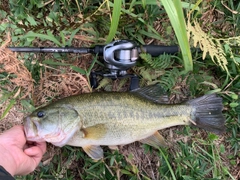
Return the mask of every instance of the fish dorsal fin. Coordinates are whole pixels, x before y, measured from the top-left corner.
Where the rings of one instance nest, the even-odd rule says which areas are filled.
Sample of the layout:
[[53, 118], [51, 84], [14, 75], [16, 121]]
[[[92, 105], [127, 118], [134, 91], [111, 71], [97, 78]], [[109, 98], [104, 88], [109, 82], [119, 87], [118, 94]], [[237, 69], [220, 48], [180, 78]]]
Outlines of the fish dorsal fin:
[[95, 140], [101, 139], [106, 133], [107, 132], [107, 128], [106, 128], [105, 124], [95, 124], [97, 125], [86, 127], [87, 128], [83, 128], [80, 130], [84, 133], [84, 137], [83, 138]]
[[82, 147], [84, 151], [88, 154], [88, 156], [95, 160], [98, 160], [103, 158], [103, 150], [100, 146], [90, 145], [88, 146], [86, 146]]
[[131, 91], [131, 92], [136, 94], [140, 96], [150, 100], [154, 102], [156, 102], [162, 104], [168, 104], [168, 96], [166, 92], [163, 88], [163, 87], [160, 86], [160, 84], [153, 84], [155, 85], [144, 86], [146, 87], [136, 89]]
[[141, 143], [147, 144], [154, 147], [158, 148], [160, 146], [166, 146], [166, 143], [162, 135], [161, 136], [157, 130], [155, 133], [147, 138], [140, 140]]

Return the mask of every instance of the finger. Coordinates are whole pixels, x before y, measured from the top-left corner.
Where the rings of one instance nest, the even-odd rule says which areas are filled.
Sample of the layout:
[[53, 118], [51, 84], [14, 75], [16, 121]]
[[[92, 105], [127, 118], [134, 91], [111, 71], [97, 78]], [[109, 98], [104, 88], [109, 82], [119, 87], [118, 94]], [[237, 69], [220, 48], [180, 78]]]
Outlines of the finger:
[[36, 149], [29, 148], [32, 149], [32, 150], [27, 149], [24, 151], [26, 155], [25, 160], [21, 162], [21, 163], [18, 167], [18, 171], [14, 174], [17, 175], [26, 175], [34, 171], [35, 169], [39, 164], [42, 158], [41, 150], [39, 149], [38, 151], [36, 146], [32, 148], [36, 148]]
[[21, 131], [24, 131], [24, 126], [22, 125], [17, 125], [12, 128], [15, 128], [20, 130], [21, 128]]
[[34, 166], [34, 169], [37, 167], [41, 160], [43, 156], [42, 150], [39, 148], [35, 146], [36, 147], [34, 147], [24, 150], [24, 153], [29, 157], [28, 160], [28, 161], [32, 161], [32, 165]]
[[24, 148], [23, 147], [24, 152], [27, 148], [28, 150], [26, 151], [30, 151], [29, 152], [33, 150], [33, 151], [35, 150], [30, 148], [34, 147], [38, 147], [42, 152], [43, 155], [46, 151], [46, 142], [29, 142], [28, 140]]
[[44, 153], [42, 149], [37, 146], [34, 146], [30, 147], [24, 150], [24, 153], [29, 156], [32, 157], [42, 157]]
[[39, 142], [35, 145], [38, 147], [42, 150], [43, 154], [46, 152], [46, 148], [47, 148], [46, 142]]
[[24, 134], [24, 127], [21, 125], [18, 125], [14, 126], [8, 130], [3, 133], [5, 134], [18, 134], [19, 133]]
[[39, 148], [38, 143], [36, 146], [32, 146], [24, 150], [25, 156], [26, 154], [25, 160], [26, 161], [22, 164], [20, 169], [18, 173], [16, 174], [20, 175], [24, 175], [28, 174], [34, 170], [39, 164], [41, 160], [44, 153], [45, 153], [44, 149], [44, 147], [46, 151], [46, 143], [45, 142], [41, 143]]
[[19, 148], [23, 148], [27, 140], [26, 139], [25, 133], [24, 130], [24, 126], [20, 125], [17, 125], [10, 129], [11, 130], [13, 131], [11, 132], [12, 134], [17, 136], [13, 137], [16, 139], [18, 143], [17, 144], [21, 147]]
[[24, 130], [23, 126], [19, 125], [15, 126], [8, 130], [4, 132], [1, 136], [3, 140], [3, 141], [12, 142], [12, 144], [15, 144], [21, 148], [23, 147], [26, 142], [25, 133], [24, 135]]

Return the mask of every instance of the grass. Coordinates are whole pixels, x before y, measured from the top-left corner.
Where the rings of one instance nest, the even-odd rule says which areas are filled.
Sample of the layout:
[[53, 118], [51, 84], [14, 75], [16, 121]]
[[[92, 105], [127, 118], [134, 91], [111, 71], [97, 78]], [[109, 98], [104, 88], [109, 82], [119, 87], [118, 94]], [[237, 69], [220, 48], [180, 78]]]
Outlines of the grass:
[[184, 62], [184, 65], [186, 73], [193, 70], [193, 66], [191, 53], [190, 46], [188, 40], [186, 28], [186, 25], [180, 0], [175, 1], [169, 0], [163, 0], [161, 1], [168, 15], [172, 25], [175, 33], [178, 40], [179, 45], [182, 53], [182, 57]]
[[[67, 146], [59, 148], [49, 145], [48, 150], [37, 170], [28, 176], [16, 177], [18, 179], [137, 179], [181, 179], [185, 180], [196, 179], [240, 179], [239, 171], [240, 129], [240, 65], [239, 45], [235, 39], [229, 43], [225, 43], [222, 48], [227, 60], [228, 73], [221, 68], [207, 53], [204, 62], [201, 58], [206, 55], [197, 50], [192, 50], [192, 67], [192, 71], [187, 73], [184, 71], [191, 60], [190, 55], [187, 61], [182, 54], [170, 55], [165, 55], [155, 58], [150, 57], [145, 54], [141, 55], [142, 60], [138, 62], [137, 66], [132, 68], [133, 72], [140, 77], [140, 85], [145, 85], [160, 82], [169, 93], [171, 102], [180, 102], [188, 98], [215, 92], [224, 98], [224, 114], [226, 118], [226, 134], [219, 136], [191, 127], [175, 127], [160, 131], [170, 144], [167, 148], [155, 149], [151, 147], [137, 143], [119, 147], [119, 151], [114, 151], [104, 148], [104, 159], [97, 162], [92, 161], [80, 148]], [[0, 1], [0, 43], [5, 42], [8, 31], [11, 36], [11, 46], [92, 46], [98, 44], [104, 44], [114, 39], [130, 39], [139, 44], [147, 44], [152, 43], [168, 45], [181, 44], [175, 28], [173, 18], [179, 17], [178, 23], [185, 19], [191, 10], [190, 19], [199, 22], [201, 29], [212, 38], [226, 39], [230, 37], [238, 37], [240, 33], [239, 25], [240, 21], [240, 3], [234, 0], [212, 1], [182, 1], [183, 12], [182, 16], [173, 16], [167, 9], [166, 3], [174, 2], [146, 0], [138, 1], [134, 0], [128, 1], [100, 1], [96, 0], [86, 1], [70, 1], [66, 0], [50, 1], [37, 0], [27, 1], [20, 0]], [[34, 54], [18, 53], [17, 58], [31, 74], [34, 81], [34, 90], [27, 94], [20, 82], [12, 81], [19, 74], [0, 71], [1, 99], [0, 113], [2, 119], [0, 123], [4, 130], [13, 124], [20, 123], [23, 116], [37, 107], [45, 104], [54, 99], [76, 94], [90, 92], [89, 81], [89, 75], [92, 70], [98, 70], [103, 68], [99, 58], [89, 55], [67, 54]], [[126, 91], [129, 83], [128, 79], [119, 80], [99, 79], [100, 87], [98, 91], [108, 90], [112, 91]], [[186, 34], [185, 28], [181, 28], [182, 34]], [[2, 68], [5, 61], [0, 61]], [[179, 3], [177, 11], [181, 11]], [[185, 39], [181, 43], [188, 43]], [[191, 39], [189, 46], [193, 46]]]

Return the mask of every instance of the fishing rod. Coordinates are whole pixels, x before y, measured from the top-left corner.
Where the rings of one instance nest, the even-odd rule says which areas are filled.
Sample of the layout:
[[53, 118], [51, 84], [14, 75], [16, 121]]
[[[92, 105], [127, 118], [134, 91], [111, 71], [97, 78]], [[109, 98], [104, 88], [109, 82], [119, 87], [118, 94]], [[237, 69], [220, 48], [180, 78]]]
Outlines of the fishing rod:
[[[135, 75], [129, 75], [126, 70], [136, 65], [137, 62], [140, 58], [139, 54], [144, 52], [149, 54], [154, 57], [156, 57], [164, 53], [169, 54], [174, 54], [180, 51], [178, 46], [173, 46], [151, 45], [147, 45], [137, 46], [133, 41], [127, 40], [117, 40], [105, 45], [97, 45], [93, 47], [78, 47], [80, 48], [74, 47], [8, 47], [11, 51], [18, 52], [26, 52], [31, 53], [29, 52], [44, 53], [70, 53], [85, 54], [89, 53], [94, 54], [98, 54], [98, 56], [102, 56], [104, 61], [105, 67], [107, 68], [107, 72], [92, 72], [91, 77], [91, 83], [93, 87], [97, 86], [96, 76], [98, 75], [111, 78], [113, 79], [125, 77], [132, 77], [131, 83], [133, 87], [129, 87], [134, 89], [138, 81]], [[136, 80], [136, 83], [132, 82]]]

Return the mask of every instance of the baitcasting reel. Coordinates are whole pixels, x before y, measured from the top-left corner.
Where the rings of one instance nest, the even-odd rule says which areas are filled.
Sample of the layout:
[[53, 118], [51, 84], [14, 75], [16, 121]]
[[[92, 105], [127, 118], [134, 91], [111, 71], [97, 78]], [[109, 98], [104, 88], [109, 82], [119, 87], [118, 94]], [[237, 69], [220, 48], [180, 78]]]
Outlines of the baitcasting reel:
[[120, 76], [123, 76], [127, 74], [126, 70], [136, 65], [136, 62], [139, 58], [139, 54], [138, 50], [136, 46], [133, 42], [125, 40], [117, 40], [119, 41], [115, 41], [103, 47], [103, 57], [105, 65], [110, 71], [109, 77], [113, 77], [116, 78]]

